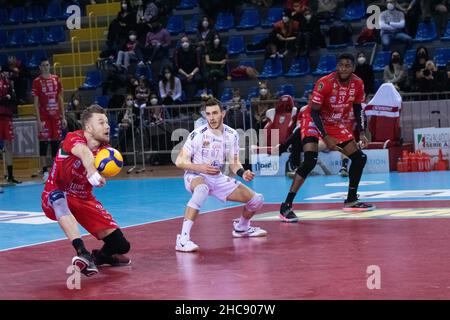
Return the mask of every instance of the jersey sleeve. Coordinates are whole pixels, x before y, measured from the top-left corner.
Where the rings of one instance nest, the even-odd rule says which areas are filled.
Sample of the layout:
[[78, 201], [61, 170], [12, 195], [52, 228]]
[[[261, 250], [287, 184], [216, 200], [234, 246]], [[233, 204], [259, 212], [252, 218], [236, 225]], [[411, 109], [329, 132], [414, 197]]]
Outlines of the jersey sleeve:
[[39, 82], [36, 78], [35, 80], [33, 80], [31, 93], [33, 97], [39, 96], [40, 89], [39, 86]]
[[71, 132], [69, 133], [68, 133], [62, 144], [62, 147], [63, 151], [70, 154], [74, 146], [78, 144], [82, 144], [87, 145], [87, 142], [85, 137], [75, 132]]
[[364, 85], [363, 81], [358, 81], [357, 88], [355, 95], [355, 99], [354, 103], [360, 104], [365, 102], [365, 96]]
[[195, 151], [195, 145], [198, 140], [198, 136], [200, 136], [200, 134], [196, 131], [194, 131], [190, 133], [183, 147], [185, 151], [189, 153], [191, 155], [193, 155]]
[[319, 79], [316, 84], [313, 90], [311, 98], [311, 102], [315, 104], [321, 105], [325, 102], [326, 98], [327, 97], [330, 90], [331, 86], [327, 81], [326, 83], [323, 79]]

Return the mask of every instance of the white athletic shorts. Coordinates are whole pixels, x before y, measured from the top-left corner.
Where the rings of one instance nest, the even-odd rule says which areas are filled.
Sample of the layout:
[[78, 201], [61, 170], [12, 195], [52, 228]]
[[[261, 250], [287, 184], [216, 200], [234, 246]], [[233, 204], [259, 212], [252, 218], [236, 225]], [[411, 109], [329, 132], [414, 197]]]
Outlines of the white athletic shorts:
[[199, 173], [185, 173], [184, 178], [185, 187], [191, 194], [192, 192], [190, 187], [192, 180], [198, 177], [203, 177], [205, 182], [209, 189], [209, 194], [224, 202], [226, 202], [227, 197], [242, 183], [235, 179], [221, 173], [215, 176], [208, 175]]

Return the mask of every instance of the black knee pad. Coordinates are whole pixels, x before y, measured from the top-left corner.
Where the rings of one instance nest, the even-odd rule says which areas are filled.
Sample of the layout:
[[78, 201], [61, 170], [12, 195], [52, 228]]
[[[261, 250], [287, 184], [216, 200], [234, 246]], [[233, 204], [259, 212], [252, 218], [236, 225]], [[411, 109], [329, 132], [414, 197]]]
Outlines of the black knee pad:
[[350, 155], [349, 158], [351, 159], [352, 163], [353, 164], [359, 167], [364, 167], [367, 161], [367, 156], [361, 150], [357, 150], [357, 151]]
[[102, 250], [107, 254], [111, 255], [116, 253], [120, 254], [124, 254], [130, 251], [130, 244], [125, 238], [121, 230], [120, 229], [116, 229], [116, 230], [102, 240], [106, 243]]
[[43, 157], [47, 156], [47, 152], [49, 143], [48, 141], [40, 141], [39, 144], [39, 154], [42, 158]]
[[305, 179], [314, 168], [317, 164], [318, 152], [311, 151], [308, 151], [304, 152], [304, 160], [303, 162], [297, 170], [296, 173], [304, 179]]

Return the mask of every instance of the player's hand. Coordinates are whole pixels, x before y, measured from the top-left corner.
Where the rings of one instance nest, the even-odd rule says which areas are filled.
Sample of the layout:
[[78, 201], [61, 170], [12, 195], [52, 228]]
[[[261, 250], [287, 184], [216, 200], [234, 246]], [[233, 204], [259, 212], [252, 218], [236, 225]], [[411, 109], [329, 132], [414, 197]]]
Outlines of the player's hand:
[[324, 142], [325, 142], [328, 148], [329, 149], [334, 151], [338, 150], [337, 147], [337, 139], [334, 138], [328, 135], [324, 138], [323, 137]]
[[369, 142], [366, 136], [365, 137], [365, 133], [360, 133], [360, 141], [359, 143], [362, 149], [366, 148], [368, 146]]
[[216, 175], [220, 173], [220, 169], [214, 166], [213, 166], [206, 164], [202, 164], [201, 163], [199, 172], [204, 173], [210, 175]]
[[106, 179], [99, 174], [98, 171], [95, 171], [91, 174], [87, 173], [88, 180], [91, 185], [95, 187], [103, 187], [106, 183]]
[[255, 176], [255, 172], [254, 174], [251, 170], [246, 170], [243, 174], [242, 179], [243, 177], [244, 181], [249, 182], [253, 180]]

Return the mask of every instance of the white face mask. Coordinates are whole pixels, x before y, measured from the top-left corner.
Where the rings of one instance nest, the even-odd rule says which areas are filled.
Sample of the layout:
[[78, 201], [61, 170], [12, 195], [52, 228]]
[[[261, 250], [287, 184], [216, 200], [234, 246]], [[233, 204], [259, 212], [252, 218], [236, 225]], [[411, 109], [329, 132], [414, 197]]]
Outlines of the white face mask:
[[169, 80], [171, 77], [171, 73], [165, 73], [165, 78]]
[[122, 7], [125, 11], [127, 8], [127, 4], [122, 4]]
[[215, 45], [219, 45], [220, 43], [220, 39], [214, 39], [214, 43]]
[[387, 9], [390, 10], [394, 10], [395, 7], [394, 4], [390, 3], [387, 4]]
[[305, 19], [308, 21], [311, 20], [312, 16], [313, 15], [307, 14], [309, 15], [305, 15]]
[[240, 97], [233, 97], [233, 102], [239, 102], [240, 101]]
[[189, 42], [182, 42], [182, 44], [181, 45], [183, 49], [188, 49], [190, 45]]
[[126, 106], [130, 106], [129, 107], [133, 105], [133, 101], [131, 100], [127, 100], [126, 104], [128, 105]]
[[262, 88], [261, 90], [260, 88], [260, 94], [264, 96], [265, 95], [267, 94], [267, 89], [266, 88]]
[[135, 41], [136, 40], [136, 36], [134, 35], [130, 35], [129, 37], [130, 41]]
[[360, 64], [364, 64], [366, 62], [366, 58], [364, 57], [359, 57], [358, 60], [359, 65]]
[[150, 101], [151, 105], [157, 105], [158, 101], [158, 99], [156, 98], [152, 98]]
[[202, 25], [204, 28], [208, 28], [209, 24], [209, 22], [208, 21], [204, 21], [203, 20]]
[[79, 101], [76, 99], [74, 100], [72, 101], [74, 102], [72, 102], [74, 106], [78, 106], [79, 105]]
[[282, 20], [284, 23], [288, 23], [289, 21], [289, 17], [285, 16], [284, 17], [283, 15]]

